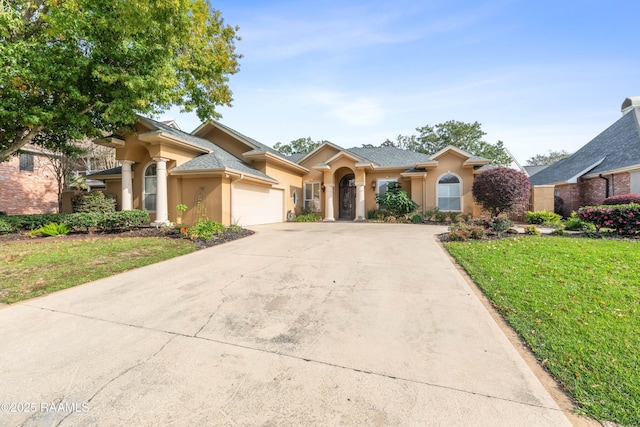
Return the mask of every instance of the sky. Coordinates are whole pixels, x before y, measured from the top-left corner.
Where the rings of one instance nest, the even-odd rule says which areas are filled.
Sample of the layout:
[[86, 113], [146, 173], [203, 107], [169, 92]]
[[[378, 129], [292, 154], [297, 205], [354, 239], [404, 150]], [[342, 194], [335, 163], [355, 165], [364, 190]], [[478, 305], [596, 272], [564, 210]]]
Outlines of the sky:
[[[416, 128], [452, 120], [481, 123], [490, 144], [501, 140], [521, 164], [534, 155], [554, 150], [576, 151], [621, 117], [620, 106], [626, 97], [640, 95], [640, 49], [637, 18], [640, 14], [639, 0], [613, 2], [587, 0], [407, 1], [403, 0], [275, 1], [212, 0], [212, 6], [220, 11], [227, 24], [239, 27], [236, 52], [242, 54], [239, 72], [228, 78], [234, 99], [232, 107], [219, 107], [222, 123], [269, 146], [307, 137], [329, 141], [346, 149], [367, 144], [379, 145], [385, 140], [416, 133]], [[201, 123], [195, 114], [184, 114], [176, 107], [157, 118], [176, 121], [183, 131], [191, 132]]]

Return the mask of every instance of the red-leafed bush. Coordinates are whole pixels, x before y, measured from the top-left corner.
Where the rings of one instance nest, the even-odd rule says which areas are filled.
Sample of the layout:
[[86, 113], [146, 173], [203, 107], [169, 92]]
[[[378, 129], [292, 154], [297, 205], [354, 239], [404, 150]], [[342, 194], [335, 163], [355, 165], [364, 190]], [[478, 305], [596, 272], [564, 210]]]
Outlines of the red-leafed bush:
[[635, 235], [640, 233], [640, 204], [627, 204], [623, 205], [593, 206], [579, 208], [578, 216], [581, 220], [592, 223], [596, 226], [597, 230], [604, 228], [611, 229], [620, 234], [627, 235]]
[[604, 205], [621, 205], [633, 203], [640, 204], [640, 194], [626, 194], [622, 195], [618, 195], [609, 197], [605, 199], [602, 203]]
[[474, 199], [486, 210], [490, 212], [493, 216], [497, 216], [502, 213], [511, 212], [524, 207], [528, 203], [530, 195], [530, 182], [526, 174], [510, 168], [502, 167], [499, 167], [487, 170], [478, 175], [473, 183], [472, 192]]

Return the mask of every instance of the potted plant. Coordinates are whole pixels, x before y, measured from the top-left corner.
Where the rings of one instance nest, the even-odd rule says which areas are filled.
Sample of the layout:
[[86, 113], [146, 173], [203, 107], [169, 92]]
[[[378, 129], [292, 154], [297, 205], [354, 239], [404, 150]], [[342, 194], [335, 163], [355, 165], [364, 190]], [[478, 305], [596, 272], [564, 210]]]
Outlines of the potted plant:
[[182, 216], [184, 212], [188, 209], [187, 205], [183, 204], [179, 204], [176, 206], [177, 212], [177, 216], [176, 223], [178, 224], [182, 224]]

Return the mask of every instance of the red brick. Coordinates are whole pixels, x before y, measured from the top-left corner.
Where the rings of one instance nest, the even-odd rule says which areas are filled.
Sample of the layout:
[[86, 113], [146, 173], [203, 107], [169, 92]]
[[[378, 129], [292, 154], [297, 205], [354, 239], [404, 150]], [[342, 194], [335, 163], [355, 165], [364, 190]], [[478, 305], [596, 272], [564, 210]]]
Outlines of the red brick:
[[0, 211], [10, 215], [17, 214], [54, 213], [58, 211], [57, 192], [57, 183], [48, 158], [41, 155], [34, 154], [34, 172], [20, 171], [20, 166], [19, 156], [12, 157], [9, 161], [0, 163]]

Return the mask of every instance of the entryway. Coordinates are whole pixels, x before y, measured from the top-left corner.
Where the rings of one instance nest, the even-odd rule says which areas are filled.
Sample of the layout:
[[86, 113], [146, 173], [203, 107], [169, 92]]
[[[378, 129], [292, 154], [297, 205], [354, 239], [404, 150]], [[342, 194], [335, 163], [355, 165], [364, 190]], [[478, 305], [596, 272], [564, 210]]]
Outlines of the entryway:
[[354, 174], [347, 174], [340, 180], [339, 187], [339, 219], [351, 220], [355, 219], [356, 207], [356, 191], [355, 178]]

